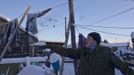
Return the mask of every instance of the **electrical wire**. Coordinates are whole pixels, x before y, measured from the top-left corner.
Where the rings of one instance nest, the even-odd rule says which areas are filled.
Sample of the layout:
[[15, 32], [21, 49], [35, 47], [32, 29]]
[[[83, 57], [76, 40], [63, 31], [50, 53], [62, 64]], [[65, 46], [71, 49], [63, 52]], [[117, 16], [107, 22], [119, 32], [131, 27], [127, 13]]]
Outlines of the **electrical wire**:
[[[118, 5], [119, 7], [119, 4], [122, 2], [120, 1], [116, 3], [111, 6], [106, 8], [105, 10], [110, 10], [116, 6]], [[99, 13], [98, 12], [99, 16], [104, 16], [102, 15], [106, 14], [106, 12], [102, 13], [101, 14]], [[79, 7], [75, 7], [79, 9], [79, 13], [80, 12], [82, 11], [80, 7], [78, 8]], [[86, 12], [88, 10], [83, 11]], [[90, 12], [89, 11], [89, 13], [90, 13]], [[80, 21], [81, 21], [81, 20], [80, 19]]]
[[74, 25], [78, 33], [80, 33], [80, 32], [77, 26]]
[[115, 27], [111, 26], [113, 27], [109, 26], [110, 27], [106, 26], [99, 26], [87, 25], [83, 25], [77, 24], [75, 25], [86, 27], [86, 26], [91, 27], [92, 27], [104, 28], [117, 29], [134, 29], [134, 27]]
[[129, 35], [122, 34], [116, 33], [114, 33], [102, 31], [89, 28], [78, 26], [79, 27], [83, 29], [94, 31], [95, 31], [107, 34], [113, 35], [124, 36], [129, 37]]
[[134, 10], [134, 7], [132, 7], [130, 8], [125, 10], [121, 12], [115, 14], [111, 16], [105, 18], [97, 21], [88, 25], [85, 26], [89, 26], [97, 24], [105, 21], [115, 17], [123, 14], [130, 11]]
[[68, 2], [64, 2], [64, 3], [59, 4], [51, 8], [53, 9], [61, 7], [67, 4], [68, 4]]

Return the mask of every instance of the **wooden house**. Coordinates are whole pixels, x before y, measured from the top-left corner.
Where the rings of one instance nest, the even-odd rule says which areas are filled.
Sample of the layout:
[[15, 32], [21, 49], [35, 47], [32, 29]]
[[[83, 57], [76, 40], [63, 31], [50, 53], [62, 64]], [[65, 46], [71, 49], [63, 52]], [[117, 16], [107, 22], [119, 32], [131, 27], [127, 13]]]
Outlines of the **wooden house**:
[[[23, 53], [27, 55], [28, 55], [29, 52], [31, 48], [28, 46], [31, 44], [38, 42], [38, 38], [36, 36], [29, 32], [25, 32], [27, 31], [22, 27], [19, 28], [17, 33], [18, 33], [17, 37], [12, 45], [10, 46], [6, 56], [9, 57], [16, 56], [20, 56], [22, 52], [23, 55]], [[6, 44], [3, 44], [2, 41], [6, 31], [6, 26], [8, 25], [6, 23], [10, 22], [11, 20], [7, 17], [1, 14], [0, 15], [0, 54], [2, 52]]]

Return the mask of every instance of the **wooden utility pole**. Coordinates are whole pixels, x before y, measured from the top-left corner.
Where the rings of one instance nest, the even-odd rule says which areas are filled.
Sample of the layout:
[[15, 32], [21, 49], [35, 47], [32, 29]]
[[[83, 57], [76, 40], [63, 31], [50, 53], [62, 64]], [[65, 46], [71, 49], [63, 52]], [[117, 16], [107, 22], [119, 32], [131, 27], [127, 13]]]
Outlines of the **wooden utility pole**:
[[[74, 10], [74, 6], [73, 1], [75, 0], [68, 0], [69, 8], [69, 25], [71, 32], [71, 44], [73, 49], [76, 49], [76, 43], [75, 30], [75, 25], [74, 27], [75, 21]], [[77, 68], [77, 60], [74, 59], [74, 63], [75, 75], [77, 75], [76, 66]]]
[[75, 33], [75, 25], [74, 27], [75, 22], [74, 11], [74, 7], [73, 0], [68, 0], [69, 6], [69, 15], [70, 13], [69, 18], [69, 23], [70, 21], [69, 26], [71, 30], [71, 42], [72, 48], [74, 48], [75, 50], [76, 46]]

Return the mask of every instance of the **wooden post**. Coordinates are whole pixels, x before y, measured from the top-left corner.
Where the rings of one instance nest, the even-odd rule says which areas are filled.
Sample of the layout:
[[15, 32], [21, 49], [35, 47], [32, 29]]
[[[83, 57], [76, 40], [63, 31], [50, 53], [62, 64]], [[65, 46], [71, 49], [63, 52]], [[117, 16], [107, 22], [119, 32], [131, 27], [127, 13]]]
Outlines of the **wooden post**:
[[[69, 29], [68, 31], [69, 27], [67, 27], [67, 18], [65, 16], [65, 49], [67, 46], [69, 34]], [[63, 75], [64, 66], [64, 62], [65, 58], [66, 57], [62, 56], [62, 60], [60, 69], [59, 74], [59, 75]]]
[[32, 55], [34, 58], [35, 54], [35, 48], [36, 47], [32, 46]]
[[[76, 41], [75, 38], [76, 40], [75, 33], [75, 25], [74, 27], [75, 21], [74, 10], [74, 6], [73, 1], [75, 0], [68, 0], [69, 8], [69, 12], [70, 16], [69, 17], [69, 26], [71, 30], [71, 44], [73, 49], [76, 49]], [[77, 68], [77, 61], [78, 60], [74, 59], [74, 63], [75, 75], [77, 75], [76, 66]]]
[[0, 62], [6, 53], [8, 48], [11, 44], [16, 33], [18, 28], [20, 27], [23, 21], [31, 7], [32, 6], [28, 6], [28, 7], [24, 13], [24, 14], [21, 19], [16, 28], [13, 32], [13, 33], [9, 38], [10, 42], [9, 40], [5, 47], [0, 57]]
[[70, 16], [69, 17], [70, 22], [69, 26], [70, 24], [71, 34], [71, 40], [72, 48], [74, 48], [75, 50], [76, 46], [75, 33], [75, 26], [74, 25], [75, 23], [74, 10], [73, 0], [68, 0], [69, 4], [69, 12]]

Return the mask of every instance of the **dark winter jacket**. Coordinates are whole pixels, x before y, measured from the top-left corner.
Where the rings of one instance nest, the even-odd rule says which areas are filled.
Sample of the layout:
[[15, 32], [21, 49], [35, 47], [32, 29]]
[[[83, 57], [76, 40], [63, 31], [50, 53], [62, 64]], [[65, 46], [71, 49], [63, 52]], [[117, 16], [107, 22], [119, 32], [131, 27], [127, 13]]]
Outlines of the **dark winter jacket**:
[[110, 48], [99, 46], [97, 46], [95, 50], [92, 52], [91, 53], [89, 48], [82, 48], [74, 50], [72, 49], [67, 49], [58, 47], [54, 47], [52, 48], [55, 52], [60, 54], [61, 55], [62, 55], [73, 58], [79, 58], [80, 60], [80, 75], [115, 75], [115, 68], [119, 69], [124, 75], [134, 75], [134, 71], [130, 68], [129, 69], [129, 65], [120, 60], [117, 56], [112, 53]]

